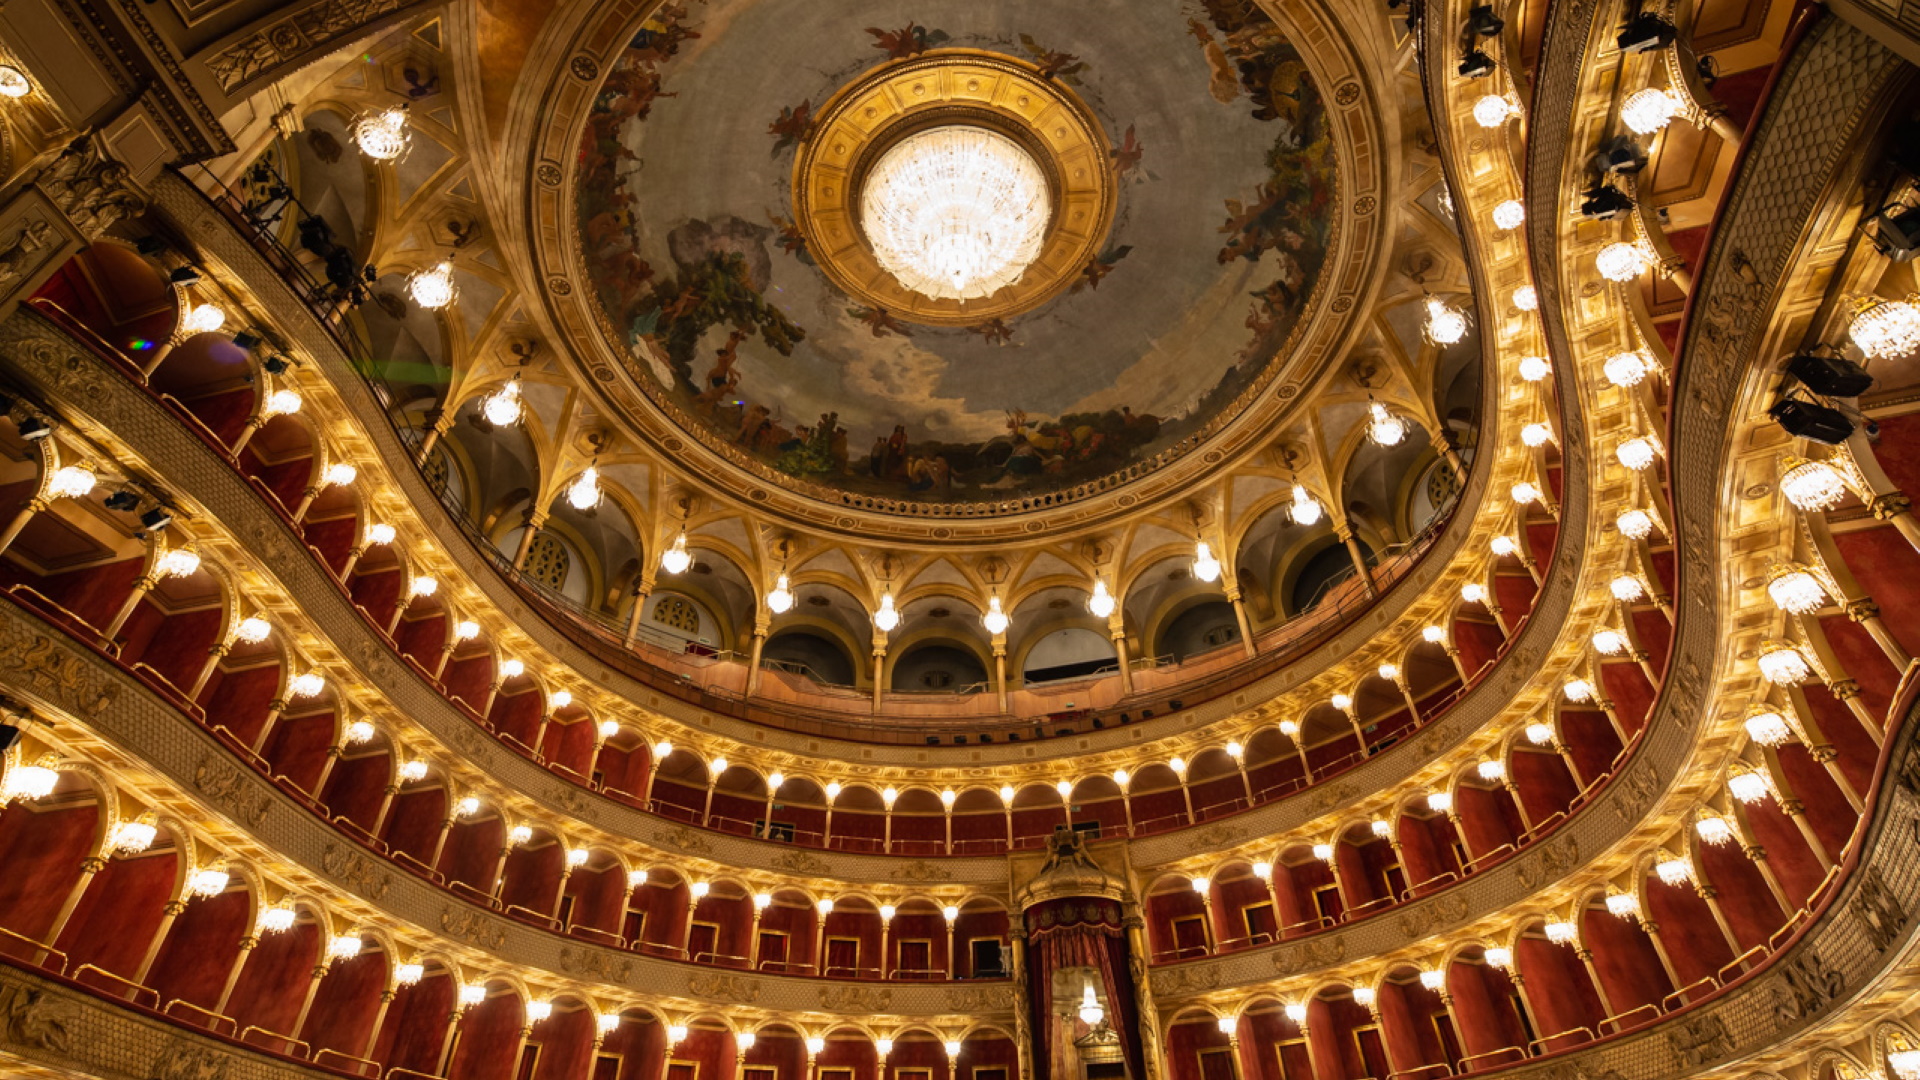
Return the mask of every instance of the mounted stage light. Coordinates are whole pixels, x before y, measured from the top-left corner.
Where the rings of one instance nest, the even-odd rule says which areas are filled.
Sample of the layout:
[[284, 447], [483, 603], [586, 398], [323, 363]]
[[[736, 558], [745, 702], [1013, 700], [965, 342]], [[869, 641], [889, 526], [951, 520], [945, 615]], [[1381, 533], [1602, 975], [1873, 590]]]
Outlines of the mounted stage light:
[[1920, 254], [1920, 207], [1913, 207], [1892, 215], [1884, 214], [1878, 218], [1873, 240], [1875, 248], [1884, 256], [1895, 262], [1908, 262]]
[[1778, 401], [1769, 411], [1769, 416], [1791, 435], [1806, 438], [1827, 445], [1838, 445], [1844, 442], [1854, 430], [1854, 423], [1840, 410], [1795, 398]]
[[263, 367], [268, 373], [275, 375], [281, 375], [290, 369], [291, 362], [285, 358], [277, 355], [271, 355], [261, 362]]
[[1482, 37], [1496, 37], [1504, 28], [1504, 21], [1496, 14], [1491, 6], [1479, 5], [1471, 9], [1465, 26], [1469, 32]]
[[137, 508], [140, 500], [136, 493], [129, 491], [117, 491], [105, 497], [103, 504], [107, 509], [119, 511], [131, 511]]
[[184, 286], [196, 283], [202, 279], [198, 270], [190, 266], [180, 266], [170, 271], [168, 279], [171, 284]]
[[1610, 220], [1633, 209], [1634, 203], [1630, 196], [1606, 184], [1598, 184], [1585, 192], [1580, 208], [1581, 215], [1588, 220]]
[[233, 335], [232, 342], [235, 346], [243, 350], [250, 350], [262, 343], [262, 339], [255, 334], [245, 331], [239, 331]]
[[139, 239], [135, 242], [135, 250], [140, 254], [146, 256], [153, 256], [167, 250], [169, 246], [167, 242], [157, 236], [150, 235]]
[[43, 440], [51, 435], [51, 427], [47, 421], [39, 417], [29, 417], [18, 422], [17, 427], [17, 432], [22, 439], [29, 442]]
[[1607, 141], [1590, 159], [1590, 163], [1596, 172], [1629, 174], [1638, 173], [1646, 166], [1648, 159], [1646, 151], [1630, 135], [1619, 135]]
[[1787, 372], [1816, 394], [1826, 397], [1857, 397], [1871, 388], [1875, 380], [1861, 365], [1839, 356], [1811, 354], [1799, 354], [1792, 357], [1787, 364]]
[[1617, 37], [1617, 45], [1623, 52], [1638, 53], [1662, 48], [1672, 43], [1676, 36], [1676, 29], [1673, 23], [1654, 13], [1646, 12], [1634, 16], [1625, 26]]
[[1481, 78], [1489, 76], [1495, 71], [1496, 65], [1492, 58], [1483, 51], [1475, 49], [1469, 51], [1464, 55], [1457, 68], [1458, 75], [1467, 78]]

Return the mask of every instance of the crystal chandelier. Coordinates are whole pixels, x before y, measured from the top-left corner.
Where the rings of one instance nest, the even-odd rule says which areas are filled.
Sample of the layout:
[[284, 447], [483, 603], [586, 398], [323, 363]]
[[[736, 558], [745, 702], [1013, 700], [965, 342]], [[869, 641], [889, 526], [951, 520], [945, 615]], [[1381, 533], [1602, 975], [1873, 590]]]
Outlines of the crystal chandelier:
[[53, 793], [59, 778], [58, 774], [54, 769], [39, 765], [22, 765], [9, 770], [0, 785], [0, 805], [20, 801], [36, 801], [47, 797]]
[[1390, 447], [1398, 445], [1406, 437], [1408, 426], [1406, 421], [1389, 411], [1387, 407], [1377, 402], [1369, 402], [1370, 417], [1367, 430], [1368, 437], [1376, 444], [1382, 447]]
[[392, 543], [397, 535], [397, 531], [392, 525], [384, 523], [376, 523], [368, 527], [367, 534], [368, 543], [376, 546], [380, 546]]
[[191, 547], [167, 550], [157, 562], [156, 570], [162, 578], [183, 578], [191, 576], [198, 571], [201, 564], [200, 556]]
[[1848, 332], [1853, 343], [1870, 359], [1891, 359], [1909, 354], [1920, 348], [1920, 305], [1912, 301], [1876, 300], [1867, 301], [1852, 320]]
[[1195, 576], [1200, 581], [1210, 583], [1218, 580], [1222, 571], [1221, 563], [1213, 554], [1208, 543], [1203, 540], [1197, 540], [1195, 547], [1195, 556], [1192, 569]]
[[1483, 956], [1487, 965], [1499, 970], [1505, 970], [1511, 967], [1513, 960], [1513, 954], [1510, 949], [1503, 947], [1489, 947], [1484, 950]]
[[1002, 608], [1001, 599], [996, 595], [989, 597], [989, 604], [987, 612], [983, 616], [983, 624], [989, 633], [996, 636], [1004, 634], [1010, 625], [1010, 620]]
[[777, 615], [782, 614], [791, 609], [794, 599], [788, 576], [782, 572], [777, 578], [775, 586], [766, 596], [766, 603], [770, 612]]
[[111, 845], [115, 852], [124, 856], [138, 855], [148, 850], [158, 836], [157, 824], [152, 814], [146, 813], [131, 821], [119, 823], [112, 834]]
[[410, 146], [411, 138], [405, 106], [401, 106], [361, 116], [352, 126], [351, 137], [364, 155], [378, 161], [395, 161], [404, 155]]
[[1638, 577], [1629, 574], [1615, 577], [1609, 584], [1610, 591], [1616, 600], [1628, 603], [1639, 601], [1647, 592]]
[[1322, 516], [1323, 508], [1316, 498], [1301, 485], [1294, 484], [1291, 508], [1292, 521], [1300, 526], [1311, 526], [1317, 523]]
[[191, 310], [183, 322], [183, 329], [189, 334], [211, 333], [219, 330], [225, 321], [225, 312], [215, 305], [208, 303], [201, 303]]
[[1527, 505], [1540, 501], [1542, 494], [1536, 486], [1529, 482], [1515, 483], [1510, 489], [1510, 495], [1516, 504]]
[[326, 486], [350, 486], [357, 478], [357, 469], [354, 465], [344, 462], [337, 462], [328, 466], [323, 475], [323, 481]]
[[260, 913], [259, 925], [262, 933], [271, 934], [281, 933], [291, 929], [296, 924], [297, 912], [293, 907], [284, 902], [267, 908]]
[[1641, 910], [1638, 898], [1631, 893], [1609, 892], [1604, 900], [1608, 912], [1622, 919], [1637, 919]]
[[1492, 221], [1497, 228], [1510, 231], [1517, 228], [1524, 222], [1525, 214], [1524, 205], [1518, 200], [1510, 199], [1497, 204], [1492, 211]]
[[1444, 988], [1445, 982], [1445, 974], [1443, 970], [1433, 969], [1435, 970], [1423, 970], [1419, 972], [1419, 981], [1424, 988], [1436, 992]]
[[878, 263], [909, 289], [937, 299], [962, 300], [987, 297], [1019, 279], [1038, 255], [1051, 217], [1051, 194], [1037, 161], [1014, 141], [988, 129], [956, 125], [939, 127], [906, 138], [883, 154], [865, 180], [860, 203], [861, 225]]
[[1622, 632], [1611, 629], [1602, 629], [1592, 634], [1591, 643], [1594, 649], [1603, 655], [1614, 656], [1620, 655], [1626, 650], [1628, 643]]
[[1537, 448], [1544, 445], [1552, 440], [1552, 427], [1548, 424], [1541, 421], [1524, 426], [1521, 431], [1522, 443], [1530, 448]]
[[363, 718], [354, 722], [348, 726], [346, 733], [346, 742], [351, 745], [365, 745], [373, 739], [377, 732], [376, 726], [369, 720]]
[[1544, 747], [1553, 741], [1554, 735], [1553, 727], [1544, 723], [1537, 722], [1528, 724], [1524, 733], [1531, 744]]
[[436, 265], [416, 271], [407, 278], [408, 295], [417, 306], [430, 311], [444, 309], [457, 298], [457, 289], [452, 277], [450, 261], [442, 261]]
[[224, 868], [201, 868], [193, 871], [189, 877], [187, 888], [192, 895], [204, 898], [218, 896], [227, 888], [231, 881], [231, 874]]
[[1505, 764], [1497, 760], [1485, 760], [1476, 764], [1476, 773], [1481, 779], [1490, 782], [1499, 782], [1504, 780], [1506, 776]]
[[1804, 655], [1793, 645], [1777, 641], [1763, 641], [1757, 664], [1763, 676], [1769, 683], [1782, 686], [1795, 686], [1804, 683], [1813, 673]]
[[1428, 296], [1425, 301], [1426, 315], [1424, 331], [1428, 339], [1435, 344], [1444, 346], [1456, 343], [1464, 337], [1467, 329], [1467, 319], [1463, 313], [1438, 297]]
[[1095, 578], [1092, 591], [1087, 603], [1088, 612], [1098, 618], [1107, 618], [1111, 616], [1116, 606], [1115, 599], [1108, 589], [1103, 579]]
[[325, 690], [325, 678], [317, 672], [309, 671], [293, 678], [289, 685], [289, 692], [293, 698], [309, 698], [317, 696]]
[[514, 378], [503, 385], [499, 390], [483, 399], [481, 405], [482, 414], [487, 421], [496, 426], [511, 425], [519, 420], [522, 412], [521, 391], [519, 379]]
[[234, 636], [237, 641], [244, 644], [257, 644], [265, 640], [271, 632], [271, 624], [264, 618], [257, 616], [251, 616], [241, 620], [235, 629]]
[[1716, 846], [1725, 844], [1733, 840], [1734, 836], [1732, 826], [1725, 817], [1703, 811], [1695, 823], [1695, 829], [1702, 842]]
[[0, 97], [15, 99], [22, 97], [31, 91], [33, 85], [19, 69], [10, 65], [0, 65]]
[[1772, 785], [1768, 775], [1758, 769], [1733, 773], [1729, 776], [1727, 784], [1729, 792], [1733, 797], [1743, 803], [1756, 803], [1768, 797], [1772, 791]]
[[661, 566], [667, 573], [676, 574], [684, 572], [691, 565], [691, 556], [687, 548], [687, 538], [684, 528], [676, 537], [668, 549], [661, 555]]
[[1575, 678], [1567, 681], [1563, 686], [1563, 693], [1570, 702], [1580, 704], [1593, 702], [1596, 692], [1592, 683], [1582, 678]]
[[1637, 277], [1645, 267], [1647, 262], [1646, 256], [1639, 247], [1630, 243], [1616, 242], [1607, 245], [1597, 254], [1595, 262], [1596, 268], [1603, 277], [1614, 282], [1630, 281]]
[[1616, 449], [1616, 457], [1620, 464], [1635, 471], [1644, 470], [1652, 465], [1657, 454], [1656, 447], [1653, 441], [1646, 437], [1635, 437], [1621, 443]]
[[597, 507], [602, 497], [602, 491], [599, 483], [597, 466], [590, 464], [566, 490], [566, 497], [570, 506], [579, 511], [586, 511]]
[[1535, 356], [1528, 356], [1522, 358], [1518, 365], [1519, 373], [1524, 381], [1531, 382], [1538, 382], [1543, 380], [1551, 374], [1551, 364], [1545, 357]]
[[1622, 535], [1634, 540], [1644, 539], [1652, 533], [1654, 526], [1653, 519], [1645, 510], [1633, 509], [1621, 513], [1616, 520], [1616, 527]]
[[1485, 128], [1495, 128], [1503, 124], [1512, 116], [1516, 115], [1520, 111], [1505, 95], [1487, 94], [1477, 100], [1473, 106], [1472, 115], [1479, 126]]
[[1826, 591], [1813, 573], [1804, 567], [1792, 564], [1779, 564], [1769, 569], [1767, 588], [1768, 594], [1778, 608], [1790, 614], [1807, 615], [1819, 610], [1827, 601]]
[[900, 615], [895, 605], [893, 594], [888, 590], [883, 595], [878, 609], [873, 616], [873, 621], [877, 629], [884, 633], [890, 632], [897, 627], [900, 621]]
[[1545, 924], [1543, 930], [1550, 943], [1563, 945], [1575, 942], [1578, 937], [1578, 929], [1574, 923], [1567, 921], [1553, 921]]
[[54, 472], [49, 483], [50, 494], [57, 498], [82, 498], [92, 491], [96, 484], [97, 478], [93, 470], [85, 465], [62, 466]]
[[1489, 598], [1488, 590], [1484, 585], [1476, 582], [1471, 582], [1461, 586], [1460, 595], [1463, 601], [1470, 604], [1484, 604]]
[[1627, 97], [1622, 104], [1620, 114], [1622, 121], [1637, 134], [1651, 134], [1664, 128], [1680, 110], [1680, 103], [1671, 95], [1660, 89], [1647, 88], [1636, 92]]
[[1629, 350], [1613, 354], [1605, 362], [1603, 366], [1604, 373], [1610, 383], [1617, 387], [1626, 388], [1637, 385], [1644, 380], [1650, 369], [1650, 365], [1646, 357], [1638, 351]]
[[1078, 1009], [1078, 1018], [1089, 1027], [1097, 1027], [1105, 1017], [1104, 1011], [1097, 1001], [1094, 989], [1089, 981], [1083, 985], [1083, 995], [1081, 1003]]
[[1662, 882], [1670, 886], [1677, 887], [1692, 881], [1694, 877], [1693, 869], [1689, 860], [1684, 857], [1668, 857], [1657, 862], [1654, 870]]
[[1743, 725], [1748, 735], [1754, 742], [1767, 747], [1781, 746], [1792, 740], [1794, 732], [1786, 719], [1779, 711], [1763, 706], [1756, 706], [1744, 720]]
[[1842, 474], [1827, 462], [1789, 458], [1785, 461], [1779, 484], [1781, 491], [1792, 505], [1806, 513], [1832, 509], [1844, 499], [1847, 489]]
[[1494, 556], [1503, 558], [1515, 555], [1518, 550], [1517, 544], [1512, 538], [1505, 535], [1498, 535], [1489, 540], [1489, 549]]
[[283, 389], [273, 392], [268, 398], [264, 407], [264, 415], [269, 418], [285, 415], [293, 415], [299, 412], [303, 404], [301, 396], [295, 391], [290, 389]]
[[1429, 810], [1438, 813], [1450, 813], [1454, 807], [1452, 793], [1446, 792], [1432, 792], [1427, 795], [1426, 800]]
[[1537, 310], [1539, 306], [1538, 294], [1534, 286], [1529, 285], [1516, 288], [1512, 294], [1512, 303], [1516, 309], [1525, 312], [1529, 312]]

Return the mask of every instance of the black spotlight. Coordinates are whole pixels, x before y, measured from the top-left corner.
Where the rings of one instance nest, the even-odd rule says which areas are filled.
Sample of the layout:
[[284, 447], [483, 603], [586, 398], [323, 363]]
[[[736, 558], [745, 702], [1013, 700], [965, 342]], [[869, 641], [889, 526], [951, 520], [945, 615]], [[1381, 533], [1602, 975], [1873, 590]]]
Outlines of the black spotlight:
[[1609, 140], [1589, 159], [1593, 170], [1603, 173], [1637, 173], [1644, 168], [1648, 160], [1646, 151], [1630, 136], [1620, 135]]
[[260, 344], [262, 339], [251, 332], [241, 331], [235, 333], [232, 338], [232, 344], [244, 350], [250, 350]]
[[1787, 372], [1816, 394], [1826, 397], [1855, 398], [1870, 389], [1875, 380], [1862, 366], [1841, 356], [1812, 354], [1799, 354], [1792, 357], [1787, 364]]
[[149, 532], [158, 532], [168, 527], [173, 522], [173, 515], [163, 507], [156, 507], [143, 513], [140, 518], [142, 528]]
[[135, 243], [136, 251], [142, 255], [153, 256], [168, 249], [169, 245], [163, 240], [156, 236], [150, 235], [139, 239]]
[[197, 270], [190, 266], [182, 266], [174, 269], [169, 273], [169, 281], [176, 285], [189, 285], [201, 281], [201, 276]]
[[1632, 18], [1621, 31], [1616, 40], [1619, 48], [1624, 52], [1637, 53], [1662, 48], [1672, 43], [1676, 36], [1676, 29], [1672, 23], [1657, 14], [1643, 13]]
[[1622, 191], [1605, 184], [1599, 184], [1585, 192], [1580, 207], [1581, 215], [1590, 220], [1610, 220], [1633, 209], [1634, 201]]
[[138, 507], [140, 499], [136, 493], [122, 490], [114, 492], [106, 496], [103, 502], [106, 508], [118, 511], [132, 511]]
[[1874, 246], [1884, 256], [1896, 262], [1908, 262], [1920, 254], [1920, 207], [1910, 207], [1896, 214], [1883, 215], [1878, 219], [1874, 239]]
[[1492, 7], [1487, 5], [1480, 5], [1471, 9], [1466, 25], [1469, 32], [1480, 37], [1496, 37], [1504, 28], [1504, 21], [1496, 15]]
[[1482, 78], [1491, 75], [1495, 69], [1495, 63], [1489, 55], [1478, 49], [1468, 51], [1459, 64], [1457, 70], [1459, 75], [1466, 78]]
[[1854, 430], [1854, 425], [1848, 417], [1837, 409], [1827, 406], [1792, 398], [1778, 401], [1769, 411], [1769, 416], [1791, 435], [1807, 438], [1827, 445], [1838, 445], [1844, 442]]
[[20, 739], [23, 733], [19, 727], [10, 726], [0, 726], [0, 754], [9, 751]]
[[51, 433], [51, 426], [42, 418], [35, 416], [21, 420], [17, 426], [18, 436], [27, 441], [35, 441], [47, 438]]
[[291, 366], [290, 362], [284, 357], [277, 355], [271, 355], [262, 361], [263, 368], [270, 373], [276, 375], [284, 374]]

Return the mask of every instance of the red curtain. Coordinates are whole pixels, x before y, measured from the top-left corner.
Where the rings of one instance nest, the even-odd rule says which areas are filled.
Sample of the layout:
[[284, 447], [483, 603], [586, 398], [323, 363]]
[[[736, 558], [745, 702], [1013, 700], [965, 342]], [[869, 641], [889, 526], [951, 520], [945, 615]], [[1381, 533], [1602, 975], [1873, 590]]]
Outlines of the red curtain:
[[1130, 953], [1120, 903], [1102, 899], [1065, 899], [1039, 902], [1024, 913], [1027, 930], [1030, 1028], [1039, 1044], [1032, 1060], [1038, 1080], [1072, 1080], [1076, 1078], [1052, 1075], [1053, 1063], [1065, 1048], [1053, 1045], [1060, 1036], [1050, 1014], [1054, 973], [1068, 968], [1091, 968], [1099, 971], [1108, 1008], [1108, 1024], [1118, 1033], [1130, 1076], [1137, 1080], [1145, 1076], [1143, 1050], [1129, 958]]

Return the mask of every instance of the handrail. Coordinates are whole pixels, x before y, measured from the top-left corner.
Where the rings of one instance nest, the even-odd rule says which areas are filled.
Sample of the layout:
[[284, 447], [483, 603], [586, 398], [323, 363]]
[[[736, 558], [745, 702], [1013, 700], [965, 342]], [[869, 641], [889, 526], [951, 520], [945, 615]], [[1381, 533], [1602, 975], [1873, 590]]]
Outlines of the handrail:
[[152, 999], [152, 1008], [158, 1011], [159, 1000], [157, 991], [107, 970], [89, 962], [74, 971], [72, 978], [77, 982], [81, 981], [81, 975], [91, 972], [133, 994], [132, 999], [136, 1004], [143, 994]]
[[[1445, 1061], [1421, 1066], [1408, 1070], [1397, 1070], [1389, 1072], [1387, 1080], [1395, 1080], [1395, 1078], [1412, 1078], [1430, 1075], [1451, 1076], [1455, 1075], [1453, 1067]], [[1440, 1070], [1436, 1075], [1433, 1070]]]
[[1511, 1045], [1485, 1052], [1463, 1056], [1459, 1062], [1462, 1071], [1471, 1071], [1466, 1068], [1467, 1063], [1482, 1059], [1499, 1057], [1510, 1054], [1523, 1061], [1529, 1056], [1523, 1048]]
[[1690, 991], [1704, 985], [1709, 986], [1710, 990], [1718, 990], [1721, 984], [1714, 975], [1706, 975], [1689, 984], [1678, 988], [1663, 997], [1660, 1003], [1660, 1011], [1664, 1013], [1673, 1010], [1671, 1003], [1677, 1001], [1682, 1004], [1690, 1004], [1685, 995]]
[[58, 968], [50, 969], [59, 974], [64, 974], [69, 958], [67, 953], [52, 946], [13, 931], [4, 927], [0, 927], [0, 936], [24, 944], [37, 955], [28, 962], [37, 967], [47, 968], [46, 961], [41, 960], [38, 954], [45, 953], [49, 961], [56, 955], [60, 960]]
[[286, 1049], [280, 1052], [291, 1055], [292, 1048], [296, 1046], [302, 1050], [300, 1057], [311, 1060], [311, 1045], [303, 1040], [257, 1025], [251, 1025], [241, 1032], [239, 1039], [243, 1042], [248, 1042], [251, 1035], [258, 1034], [266, 1037], [280, 1040], [286, 1045]]
[[1610, 1015], [1602, 1020], [1599, 1025], [1602, 1035], [1609, 1034], [1605, 1030], [1609, 1024], [1615, 1025], [1612, 1034], [1618, 1034], [1627, 1029], [1623, 1021], [1644, 1011], [1652, 1011], [1652, 1019], [1657, 1019], [1662, 1013], [1661, 1009], [1653, 1003], [1648, 1003], [1618, 1014]]
[[1531, 1040], [1527, 1045], [1530, 1052], [1535, 1056], [1549, 1052], [1546, 1047], [1548, 1043], [1577, 1034], [1585, 1035], [1581, 1042], [1570, 1045], [1579, 1045], [1595, 1041], [1596, 1036], [1592, 1028], [1582, 1025]]
[[[355, 1056], [330, 1048], [324, 1048], [315, 1052], [312, 1059], [315, 1065], [323, 1065], [322, 1058], [335, 1057], [346, 1064], [357, 1075], [373, 1078], [380, 1076], [380, 1064], [372, 1060]], [[371, 1073], [362, 1070], [361, 1066], [371, 1066]]]
[[223, 1021], [229, 1035], [234, 1035], [238, 1021], [231, 1017], [197, 1005], [184, 999], [175, 998], [169, 1001], [161, 1011], [165, 1015], [172, 1016], [176, 1007], [200, 1015], [208, 1022], [199, 1025], [211, 1031], [218, 1031]]

